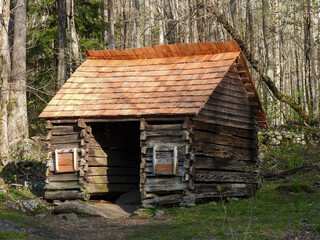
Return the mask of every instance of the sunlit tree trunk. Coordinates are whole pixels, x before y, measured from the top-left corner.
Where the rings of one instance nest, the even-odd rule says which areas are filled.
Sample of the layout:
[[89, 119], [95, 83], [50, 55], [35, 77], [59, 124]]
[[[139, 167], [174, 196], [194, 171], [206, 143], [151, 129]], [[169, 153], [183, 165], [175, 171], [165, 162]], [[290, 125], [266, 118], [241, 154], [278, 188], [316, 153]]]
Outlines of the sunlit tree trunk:
[[65, 82], [67, 77], [67, 69], [66, 48], [66, 27], [67, 23], [66, 10], [66, 1], [64, 0], [59, 0], [57, 1], [58, 5], [58, 46], [59, 50], [58, 55], [58, 64], [57, 85], [57, 90], [59, 90]]
[[10, 67], [11, 69], [10, 60], [10, 48], [8, 32], [9, 30], [10, 8], [10, 1], [0, 1], [0, 12], [1, 16], [0, 27], [0, 88], [1, 92], [0, 93], [0, 164], [4, 166], [7, 162], [7, 158], [9, 150], [9, 148], [7, 118], [8, 90], [8, 84], [10, 73]]
[[115, 44], [114, 37], [114, 13], [113, 4], [113, 0], [108, 0], [108, 27], [109, 45], [109, 49], [114, 49]]
[[9, 142], [9, 146], [13, 146], [23, 139], [28, 138], [28, 124], [27, 111], [26, 88], [26, 0], [17, 0], [15, 6], [16, 8], [14, 12], [14, 41], [12, 59], [12, 66], [10, 79], [9, 104], [8, 120]]
[[74, 14], [74, 0], [67, 0], [66, 3], [66, 7], [68, 19], [68, 23], [70, 42], [69, 44], [71, 56], [70, 67], [70, 74], [72, 74], [73, 70], [80, 66], [82, 58], [81, 57], [79, 43], [79, 38], [76, 30]]

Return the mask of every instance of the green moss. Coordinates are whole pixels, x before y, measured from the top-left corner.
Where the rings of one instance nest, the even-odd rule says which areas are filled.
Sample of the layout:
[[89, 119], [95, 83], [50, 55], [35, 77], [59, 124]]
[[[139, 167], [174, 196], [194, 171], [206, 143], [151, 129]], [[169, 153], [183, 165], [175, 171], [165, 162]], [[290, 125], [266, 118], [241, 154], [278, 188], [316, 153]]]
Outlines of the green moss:
[[0, 232], [0, 239], [12, 239], [19, 240], [28, 239], [32, 239], [32, 236], [26, 233], [20, 232], [14, 232], [6, 231], [4, 232]]

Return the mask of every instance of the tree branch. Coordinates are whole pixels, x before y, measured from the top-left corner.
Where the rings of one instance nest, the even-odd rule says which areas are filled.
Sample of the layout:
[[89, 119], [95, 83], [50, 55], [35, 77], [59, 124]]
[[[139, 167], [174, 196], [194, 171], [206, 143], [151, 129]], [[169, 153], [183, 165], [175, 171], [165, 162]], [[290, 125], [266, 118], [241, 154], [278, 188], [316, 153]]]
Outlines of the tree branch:
[[222, 24], [225, 29], [239, 45], [242, 51], [251, 65], [256, 71], [271, 91], [276, 98], [280, 101], [290, 106], [293, 110], [297, 112], [298, 115], [308, 123], [312, 122], [311, 121], [310, 116], [294, 99], [282, 92], [277, 88], [275, 84], [268, 75], [258, 64], [258, 60], [254, 58], [253, 54], [250, 51], [246, 45], [242, 40], [240, 36], [236, 31], [229, 23], [223, 14], [219, 13], [212, 9], [214, 14], [217, 18], [217, 21]]

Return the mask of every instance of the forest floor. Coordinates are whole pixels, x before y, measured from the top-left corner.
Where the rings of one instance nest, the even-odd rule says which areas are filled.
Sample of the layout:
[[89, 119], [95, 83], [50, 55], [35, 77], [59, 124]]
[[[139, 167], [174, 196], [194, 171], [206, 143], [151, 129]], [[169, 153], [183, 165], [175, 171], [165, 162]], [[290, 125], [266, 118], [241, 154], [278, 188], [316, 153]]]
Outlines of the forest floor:
[[[6, 223], [10, 222], [27, 231], [15, 231], [10, 229], [0, 232], [0, 239], [63, 239], [67, 240], [80, 239], [205, 239], [304, 239], [320, 239], [320, 170], [306, 172], [298, 172], [292, 175], [264, 181], [259, 191], [255, 196], [245, 199], [229, 198], [199, 205], [189, 208], [176, 207], [149, 209], [142, 215], [135, 215], [129, 218], [109, 219], [79, 215], [74, 219], [60, 219], [46, 211], [35, 212], [30, 216], [9, 210], [0, 196], [0, 230], [1, 222]], [[319, 147], [306, 146], [295, 144], [290, 144], [285, 146], [261, 148], [266, 157], [262, 165], [262, 172], [269, 172], [313, 164], [319, 161], [320, 151]], [[46, 218], [35, 217], [40, 213], [46, 213]]]

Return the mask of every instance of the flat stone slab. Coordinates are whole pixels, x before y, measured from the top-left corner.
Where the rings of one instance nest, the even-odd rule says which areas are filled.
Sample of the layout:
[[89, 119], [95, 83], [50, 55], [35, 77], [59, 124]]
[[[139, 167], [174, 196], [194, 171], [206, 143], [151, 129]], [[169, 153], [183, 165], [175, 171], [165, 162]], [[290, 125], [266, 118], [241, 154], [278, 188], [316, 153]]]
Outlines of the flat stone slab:
[[85, 202], [77, 200], [75, 201], [69, 201], [58, 203], [58, 205], [54, 208], [53, 212], [56, 214], [74, 213], [91, 215], [94, 216], [100, 216], [106, 218], [112, 219], [117, 218], [128, 217], [131, 215], [129, 211], [126, 211], [118, 205], [115, 204], [105, 203]]

